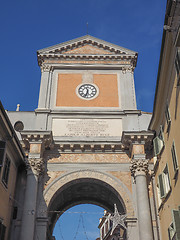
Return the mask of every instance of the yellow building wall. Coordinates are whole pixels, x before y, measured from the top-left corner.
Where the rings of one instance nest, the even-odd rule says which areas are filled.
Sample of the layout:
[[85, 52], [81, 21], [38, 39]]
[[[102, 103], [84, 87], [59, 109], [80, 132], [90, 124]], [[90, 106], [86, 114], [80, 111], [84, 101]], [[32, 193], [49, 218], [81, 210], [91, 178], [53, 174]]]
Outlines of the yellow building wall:
[[3, 184], [2, 179], [3, 172], [3, 168], [1, 169], [0, 180], [0, 207], [1, 205], [0, 214], [0, 218], [4, 220], [2, 222], [5, 227], [6, 227], [5, 240], [8, 240], [8, 234], [10, 226], [10, 220], [12, 216], [13, 199], [15, 190], [16, 179], [16, 175], [17, 171], [15, 166], [14, 166], [11, 161], [10, 168], [8, 183], [7, 187]]
[[168, 233], [168, 228], [172, 222], [172, 209], [176, 209], [177, 210], [180, 205], [180, 184], [179, 171], [175, 180], [174, 177], [175, 173], [174, 172], [173, 162], [172, 158], [171, 149], [173, 141], [174, 139], [176, 150], [176, 152], [178, 160], [178, 164], [180, 167], [180, 149], [179, 145], [180, 141], [180, 125], [179, 127], [180, 119], [180, 97], [179, 95], [180, 87], [177, 87], [177, 79], [175, 79], [174, 83], [170, 102], [169, 107], [169, 109], [171, 117], [171, 125], [169, 129], [169, 131], [167, 131], [167, 125], [164, 112], [164, 121], [165, 122], [164, 129], [164, 136], [165, 146], [163, 151], [161, 155], [158, 170], [156, 176], [156, 181], [158, 184], [158, 176], [164, 169], [166, 165], [167, 162], [168, 166], [170, 180], [171, 190], [170, 195], [165, 198], [161, 207], [159, 210], [159, 213], [161, 229], [162, 239], [165, 240], [169, 240]]

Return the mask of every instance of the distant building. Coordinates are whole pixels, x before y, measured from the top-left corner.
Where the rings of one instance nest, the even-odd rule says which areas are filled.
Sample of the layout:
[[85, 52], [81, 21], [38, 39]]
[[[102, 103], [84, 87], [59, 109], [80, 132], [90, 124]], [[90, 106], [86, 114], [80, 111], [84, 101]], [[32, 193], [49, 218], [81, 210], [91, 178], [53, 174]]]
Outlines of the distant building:
[[104, 216], [100, 219], [98, 228], [100, 229], [100, 240], [123, 240], [127, 239], [125, 229], [122, 228], [124, 227], [117, 226], [113, 232], [112, 231], [112, 226], [113, 224], [111, 218], [110, 220], [111, 214], [109, 213], [105, 210], [104, 212]]
[[21, 218], [23, 207], [23, 193], [25, 190], [26, 177], [25, 162], [24, 163], [25, 156], [20, 143], [15, 132], [5, 111], [0, 101], [0, 240], [5, 240], [10, 239], [10, 228], [14, 232], [18, 232], [18, 225], [14, 226], [14, 220], [17, 219], [21, 220]]
[[166, 10], [163, 33], [161, 51], [158, 74], [155, 97], [153, 114], [149, 128], [155, 131], [156, 135], [154, 142], [154, 151], [155, 155], [154, 160], [154, 167], [155, 183], [157, 191], [157, 211], [158, 211], [161, 239], [166, 240], [180, 240], [180, 177], [179, 173], [180, 161], [180, 2], [176, 1], [168, 0]]

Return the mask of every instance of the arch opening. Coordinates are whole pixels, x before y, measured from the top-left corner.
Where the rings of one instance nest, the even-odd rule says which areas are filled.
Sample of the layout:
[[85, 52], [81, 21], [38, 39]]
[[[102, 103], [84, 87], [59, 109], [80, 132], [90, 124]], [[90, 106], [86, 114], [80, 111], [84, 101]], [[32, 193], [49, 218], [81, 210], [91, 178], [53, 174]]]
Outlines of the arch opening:
[[97, 179], [91, 178], [82, 178], [74, 180], [67, 183], [57, 190], [53, 196], [49, 204], [48, 209], [49, 229], [49, 233], [52, 235], [54, 227], [58, 219], [62, 214], [63, 212], [76, 205], [81, 204], [93, 204], [101, 207], [111, 213], [115, 212], [114, 211], [114, 204], [116, 204], [120, 214], [125, 214], [126, 210], [124, 202], [122, 198], [118, 192], [111, 186], [105, 182]]

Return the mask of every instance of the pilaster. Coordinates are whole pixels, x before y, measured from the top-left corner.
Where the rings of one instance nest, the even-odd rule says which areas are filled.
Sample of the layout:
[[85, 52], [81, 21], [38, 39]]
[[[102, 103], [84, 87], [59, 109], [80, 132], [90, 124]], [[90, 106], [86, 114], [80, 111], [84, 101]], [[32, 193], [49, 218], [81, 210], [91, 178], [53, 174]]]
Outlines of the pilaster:
[[41, 82], [39, 96], [38, 109], [48, 109], [49, 102], [50, 90], [50, 83], [52, 70], [53, 70], [51, 66], [47, 64], [42, 64], [41, 67]]
[[137, 207], [138, 215], [139, 235], [139, 239], [141, 240], [145, 239], [148, 240], [152, 240], [153, 238], [152, 225], [152, 221], [150, 213], [149, 196], [147, 183], [147, 179], [149, 163], [149, 159], [146, 159], [146, 152], [148, 147], [150, 147], [153, 137], [153, 133], [149, 132], [134, 132], [130, 133], [124, 133], [123, 138], [124, 142], [129, 145], [130, 152], [131, 158], [131, 166], [130, 168], [131, 174], [134, 179], [136, 185]]
[[22, 220], [21, 231], [20, 236], [20, 240], [33, 240], [34, 238], [35, 227], [36, 221], [36, 216], [37, 208], [36, 210], [37, 203], [38, 181], [40, 175], [43, 174], [44, 170], [45, 164], [43, 157], [43, 153], [45, 148], [49, 147], [52, 142], [52, 136], [51, 132], [33, 132], [27, 131], [29, 132], [21, 132], [21, 135], [24, 142], [25, 146], [29, 151], [28, 157], [26, 162], [27, 168], [27, 179], [25, 196], [23, 213]]

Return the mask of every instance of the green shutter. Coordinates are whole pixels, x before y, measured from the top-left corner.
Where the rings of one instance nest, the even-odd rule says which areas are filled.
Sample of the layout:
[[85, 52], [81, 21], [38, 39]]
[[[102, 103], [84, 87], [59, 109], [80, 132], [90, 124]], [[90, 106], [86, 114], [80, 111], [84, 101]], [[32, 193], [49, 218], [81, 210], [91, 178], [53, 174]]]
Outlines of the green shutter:
[[170, 240], [173, 240], [174, 234], [175, 236], [175, 232], [174, 227], [172, 222], [168, 229], [168, 233], [169, 237]]
[[166, 116], [167, 126], [168, 129], [166, 130], [168, 131], [171, 121], [170, 113], [168, 105], [166, 105], [165, 116]]
[[179, 211], [177, 210], [172, 210], [173, 220], [174, 229], [176, 233], [176, 240], [180, 240], [180, 220]]
[[157, 137], [153, 139], [153, 143], [154, 151], [155, 156], [159, 155], [162, 149], [163, 145], [163, 141], [158, 137]]
[[173, 141], [172, 147], [171, 152], [172, 150], [172, 156], [173, 160], [174, 170], [176, 172], [178, 168], [177, 154], [176, 153], [175, 142]]
[[163, 180], [163, 174], [160, 174], [158, 177], [159, 184], [160, 194], [160, 198], [163, 198], [165, 195], [164, 187]]

